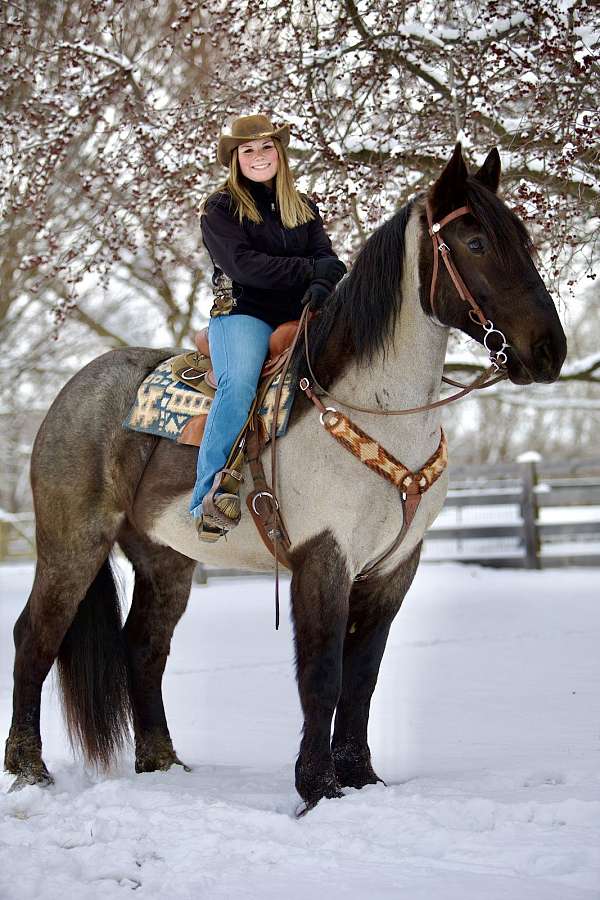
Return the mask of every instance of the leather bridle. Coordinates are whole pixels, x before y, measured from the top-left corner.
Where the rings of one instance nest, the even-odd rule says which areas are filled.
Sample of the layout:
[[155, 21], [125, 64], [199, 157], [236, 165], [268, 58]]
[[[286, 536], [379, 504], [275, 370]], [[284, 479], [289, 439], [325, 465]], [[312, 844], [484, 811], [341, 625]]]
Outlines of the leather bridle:
[[[449, 246], [442, 240], [441, 229], [451, 222], [472, 212], [466, 205], [451, 212], [436, 223], [433, 219], [430, 203], [426, 199], [425, 206], [427, 217], [429, 234], [432, 240], [433, 248], [433, 271], [430, 290], [430, 302], [431, 312], [438, 318], [435, 306], [435, 302], [440, 254], [460, 298], [470, 306], [469, 317], [476, 324], [480, 324], [485, 333], [483, 343], [492, 364], [498, 371], [505, 368], [507, 361], [507, 356], [505, 351], [509, 346], [504, 335], [485, 315], [466, 285], [452, 261]], [[499, 349], [495, 350], [488, 345], [488, 341], [494, 335], [498, 335], [500, 343]]]

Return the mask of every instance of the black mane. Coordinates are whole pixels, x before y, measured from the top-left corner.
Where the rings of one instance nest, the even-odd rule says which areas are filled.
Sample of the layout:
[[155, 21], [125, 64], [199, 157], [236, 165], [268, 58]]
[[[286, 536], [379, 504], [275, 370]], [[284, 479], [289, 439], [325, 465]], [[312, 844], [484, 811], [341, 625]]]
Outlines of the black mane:
[[[414, 201], [411, 201], [381, 226], [369, 237], [359, 253], [349, 274], [344, 278], [316, 318], [310, 323], [309, 336], [311, 361], [319, 359], [323, 353], [335, 323], [342, 347], [351, 352], [356, 361], [370, 360], [377, 351], [384, 350], [390, 336], [393, 332], [400, 306], [398, 295], [403, 271], [405, 230]], [[298, 349], [296, 362], [305, 374], [301, 358], [304, 354], [304, 345], [302, 340]]]

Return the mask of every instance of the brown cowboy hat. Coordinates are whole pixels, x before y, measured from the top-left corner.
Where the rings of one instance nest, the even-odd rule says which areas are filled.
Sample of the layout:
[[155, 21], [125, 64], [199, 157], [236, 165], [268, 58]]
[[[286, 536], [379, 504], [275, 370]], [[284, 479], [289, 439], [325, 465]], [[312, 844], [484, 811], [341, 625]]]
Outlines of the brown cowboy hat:
[[284, 125], [276, 129], [267, 116], [258, 114], [256, 115], [242, 116], [233, 120], [231, 127], [231, 134], [221, 134], [218, 145], [217, 156], [218, 160], [223, 166], [228, 167], [233, 149], [243, 143], [257, 139], [271, 137], [277, 138], [285, 148], [289, 144], [290, 136], [289, 125]]

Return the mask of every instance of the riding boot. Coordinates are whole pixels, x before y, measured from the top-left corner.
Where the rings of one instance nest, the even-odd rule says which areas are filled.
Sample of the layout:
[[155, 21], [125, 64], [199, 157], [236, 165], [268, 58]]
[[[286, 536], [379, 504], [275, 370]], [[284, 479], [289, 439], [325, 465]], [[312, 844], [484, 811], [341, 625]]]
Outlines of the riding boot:
[[[239, 495], [233, 492], [243, 480], [241, 473], [235, 468], [225, 468], [216, 473], [211, 489], [202, 501], [202, 517], [198, 519], [196, 527], [200, 539], [213, 542], [239, 524], [241, 516], [241, 507]], [[232, 486], [233, 490], [223, 490], [224, 485], [227, 489]]]

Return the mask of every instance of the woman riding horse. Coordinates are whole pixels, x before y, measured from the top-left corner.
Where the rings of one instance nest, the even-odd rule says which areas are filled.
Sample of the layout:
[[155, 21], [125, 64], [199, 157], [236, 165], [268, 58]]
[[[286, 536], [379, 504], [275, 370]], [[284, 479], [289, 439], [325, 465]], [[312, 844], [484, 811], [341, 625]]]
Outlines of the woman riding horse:
[[[339, 397], [351, 398], [357, 456], [342, 449], [306, 395], [295, 400], [290, 429], [279, 450], [280, 496], [290, 537], [291, 603], [303, 728], [296, 766], [296, 787], [307, 810], [324, 797], [339, 797], [345, 788], [377, 783], [368, 740], [369, 711], [389, 630], [416, 573], [422, 538], [444, 503], [447, 476], [424, 485], [418, 509], [407, 526], [408, 485], [381, 476], [393, 450], [395, 474], [400, 464], [414, 477], [441, 445], [440, 389], [449, 330], [454, 327], [483, 343], [502, 334], [507, 377], [516, 385], [549, 383], [557, 379], [566, 354], [566, 339], [555, 308], [531, 257], [531, 241], [523, 224], [498, 196], [500, 157], [494, 148], [477, 171], [469, 174], [459, 144], [434, 184], [403, 207], [366, 240], [349, 273], [308, 328], [308, 344], [317, 378]], [[5, 754], [5, 768], [16, 776], [14, 786], [53, 783], [42, 756], [40, 721], [42, 685], [56, 660], [70, 736], [94, 765], [108, 766], [134, 728], [136, 772], [156, 772], [180, 764], [168, 727], [161, 685], [174, 627], [186, 610], [196, 559], [213, 566], [272, 571], [272, 560], [251, 520], [242, 521], [228, 542], [200, 543], [188, 515], [196, 448], [121, 427], [143, 381], [173, 355], [173, 348], [124, 348], [103, 354], [74, 375], [57, 396], [39, 430], [32, 450], [31, 479], [36, 518], [37, 569], [30, 596], [15, 626], [13, 716]], [[304, 235], [292, 263], [280, 244], [264, 257], [245, 236], [248, 258], [307, 268], [305, 284], [268, 282], [280, 303], [315, 280], [305, 229], [321, 227], [315, 219], [294, 229], [284, 227], [285, 236]], [[118, 544], [136, 572], [131, 606], [124, 626], [109, 554]], [[211, 319], [225, 328], [257, 312], [245, 306], [257, 289], [246, 287], [234, 291], [236, 314]], [[326, 238], [315, 264], [339, 265]], [[288, 210], [281, 180], [283, 160], [278, 157], [277, 199], [283, 216]], [[265, 209], [262, 226], [243, 219], [249, 233], [267, 226]]]
[[265, 115], [250, 115], [234, 119], [231, 135], [220, 135], [217, 159], [230, 170], [226, 182], [207, 199], [201, 219], [202, 237], [214, 264], [213, 281], [214, 299], [208, 333], [211, 359], [217, 381], [217, 392], [209, 414], [197, 462], [197, 478], [190, 505], [200, 539], [214, 541], [240, 521], [240, 497], [221, 489], [227, 458], [250, 410], [273, 330], [285, 321], [298, 319], [304, 302], [317, 309], [327, 298], [347, 269], [334, 253], [316, 204], [296, 189], [285, 151], [290, 139], [287, 124], [276, 129]]

